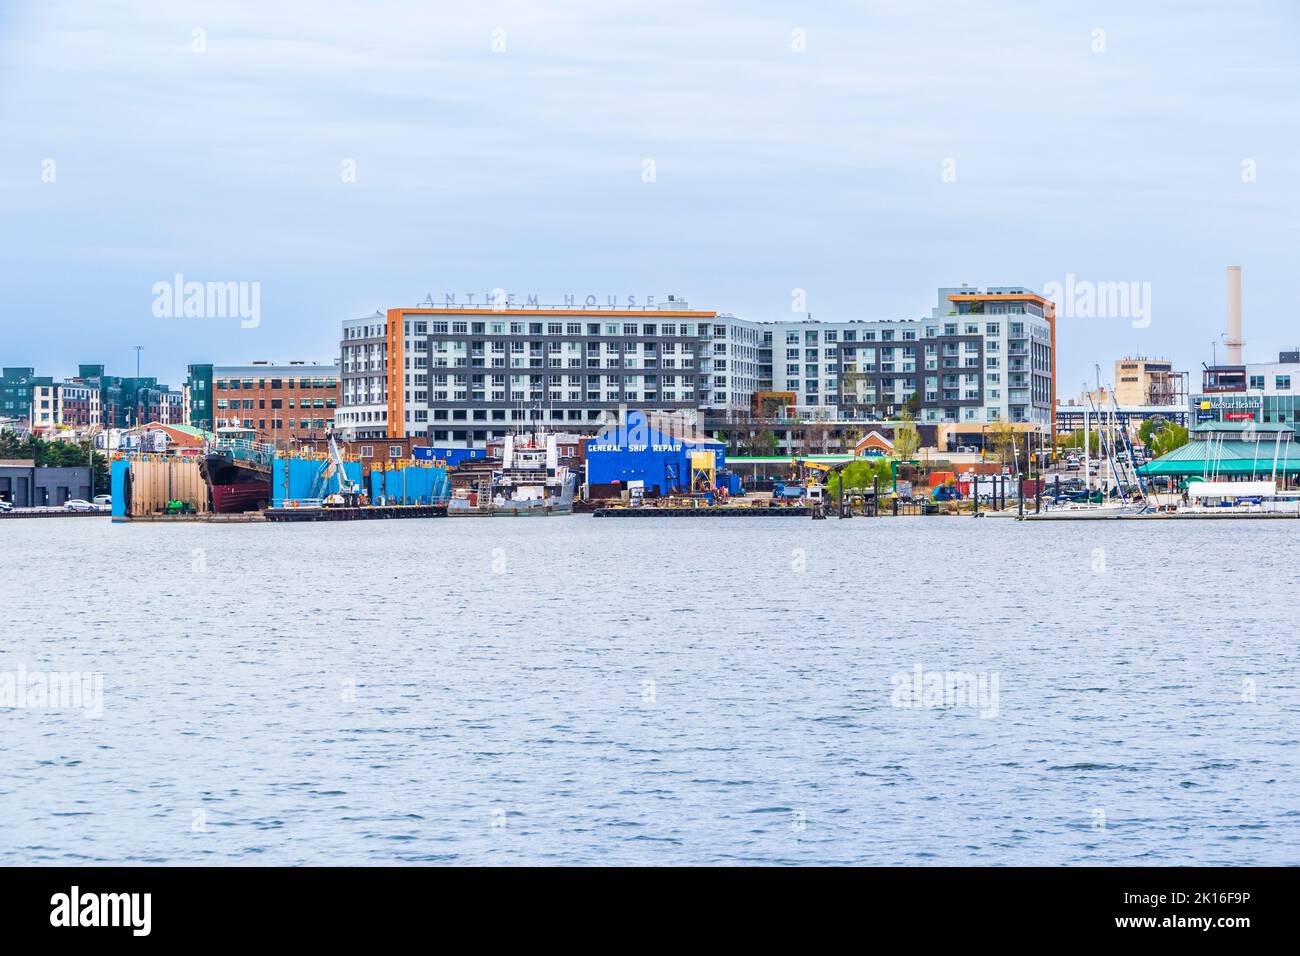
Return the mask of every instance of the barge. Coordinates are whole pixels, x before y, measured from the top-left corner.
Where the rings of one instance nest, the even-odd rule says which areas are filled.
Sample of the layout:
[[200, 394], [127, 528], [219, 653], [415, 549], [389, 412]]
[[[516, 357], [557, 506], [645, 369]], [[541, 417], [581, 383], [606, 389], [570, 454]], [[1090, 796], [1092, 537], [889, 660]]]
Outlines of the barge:
[[409, 518], [439, 518], [447, 516], [447, 504], [410, 505], [303, 506], [287, 508], [269, 508], [262, 513], [265, 519], [272, 522], [299, 522], [400, 519]]

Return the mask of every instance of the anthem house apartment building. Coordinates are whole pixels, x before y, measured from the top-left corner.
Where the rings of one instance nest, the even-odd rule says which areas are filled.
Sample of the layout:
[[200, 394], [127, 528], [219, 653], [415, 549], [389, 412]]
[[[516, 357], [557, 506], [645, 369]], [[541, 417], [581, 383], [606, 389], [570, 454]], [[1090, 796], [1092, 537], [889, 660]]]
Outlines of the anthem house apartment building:
[[[418, 437], [443, 447], [477, 447], [520, 426], [593, 434], [622, 408], [684, 413], [701, 428], [711, 432], [760, 417], [802, 421], [881, 421], [909, 407], [920, 425], [944, 426], [950, 442], [979, 442], [987, 424], [1004, 422], [1049, 434], [1053, 428], [1055, 315], [1050, 301], [1021, 287], [962, 287], [942, 289], [929, 319], [757, 322], [711, 311], [694, 311], [672, 296], [655, 308], [534, 307], [497, 309], [455, 306], [397, 309], [342, 323], [340, 407], [335, 421], [359, 439]], [[403, 370], [402, 388], [389, 389], [389, 357]]]
[[[439, 447], [478, 447], [517, 428], [543, 426], [556, 431], [594, 432], [621, 407], [695, 413], [702, 408], [749, 402], [754, 373], [733, 373], [733, 348], [736, 366], [757, 370], [757, 334], [751, 331], [734, 331], [712, 311], [694, 311], [672, 296], [654, 308], [588, 308], [561, 306], [503, 308], [460, 306], [400, 308], [343, 323], [341, 347], [341, 403], [335, 421], [355, 439], [421, 437]], [[389, 369], [401, 368], [400, 387], [390, 385]]]

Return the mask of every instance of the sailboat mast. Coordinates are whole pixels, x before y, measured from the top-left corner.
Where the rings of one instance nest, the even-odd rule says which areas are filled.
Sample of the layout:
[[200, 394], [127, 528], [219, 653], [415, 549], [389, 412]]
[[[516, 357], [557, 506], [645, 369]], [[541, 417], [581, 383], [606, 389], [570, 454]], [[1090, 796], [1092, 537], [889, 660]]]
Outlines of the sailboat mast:
[[[1091, 488], [1090, 453], [1090, 444], [1089, 411], [1088, 404], [1085, 404], [1083, 412], [1084, 420], [1084, 468], [1083, 475], [1085, 487], [1085, 493], [1090, 492]], [[1085, 396], [1087, 392], [1087, 384], [1085, 381], [1084, 386]]]

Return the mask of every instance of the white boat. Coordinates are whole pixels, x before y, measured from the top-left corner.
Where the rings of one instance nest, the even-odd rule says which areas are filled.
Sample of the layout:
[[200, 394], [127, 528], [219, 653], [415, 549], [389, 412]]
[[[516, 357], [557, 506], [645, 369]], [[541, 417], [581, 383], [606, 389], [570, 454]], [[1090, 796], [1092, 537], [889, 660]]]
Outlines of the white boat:
[[448, 516], [539, 516], [571, 513], [576, 489], [576, 478], [567, 466], [559, 462], [556, 435], [539, 432], [532, 435], [507, 435], [504, 442], [501, 466], [476, 488], [458, 488], [448, 502]]
[[1051, 506], [1038, 513], [1024, 514], [1024, 520], [1096, 520], [1132, 517], [1146, 513], [1149, 509], [1141, 502], [1122, 501], [1097, 503], [1072, 502], [1064, 505]]
[[1164, 513], [1169, 516], [1192, 518], [1300, 517], [1300, 492], [1278, 492], [1275, 481], [1203, 481], [1189, 482], [1186, 490], [1188, 503], [1177, 505]]

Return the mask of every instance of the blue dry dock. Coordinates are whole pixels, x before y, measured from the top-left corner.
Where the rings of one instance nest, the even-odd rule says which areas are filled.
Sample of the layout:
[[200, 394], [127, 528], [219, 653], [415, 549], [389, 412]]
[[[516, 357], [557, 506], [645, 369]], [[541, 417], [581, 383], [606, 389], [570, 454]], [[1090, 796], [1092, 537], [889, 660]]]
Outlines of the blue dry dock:
[[[388, 467], [372, 467], [366, 481], [362, 482], [362, 464], [358, 461], [343, 462], [342, 469], [328, 459], [312, 457], [277, 457], [272, 468], [272, 507], [265, 512], [266, 520], [284, 522], [363, 520], [440, 517], [446, 515], [450, 485], [445, 466], [435, 462], [395, 463]], [[366, 488], [366, 495], [360, 504], [328, 505], [326, 500], [343, 492], [345, 478], [352, 488]]]

